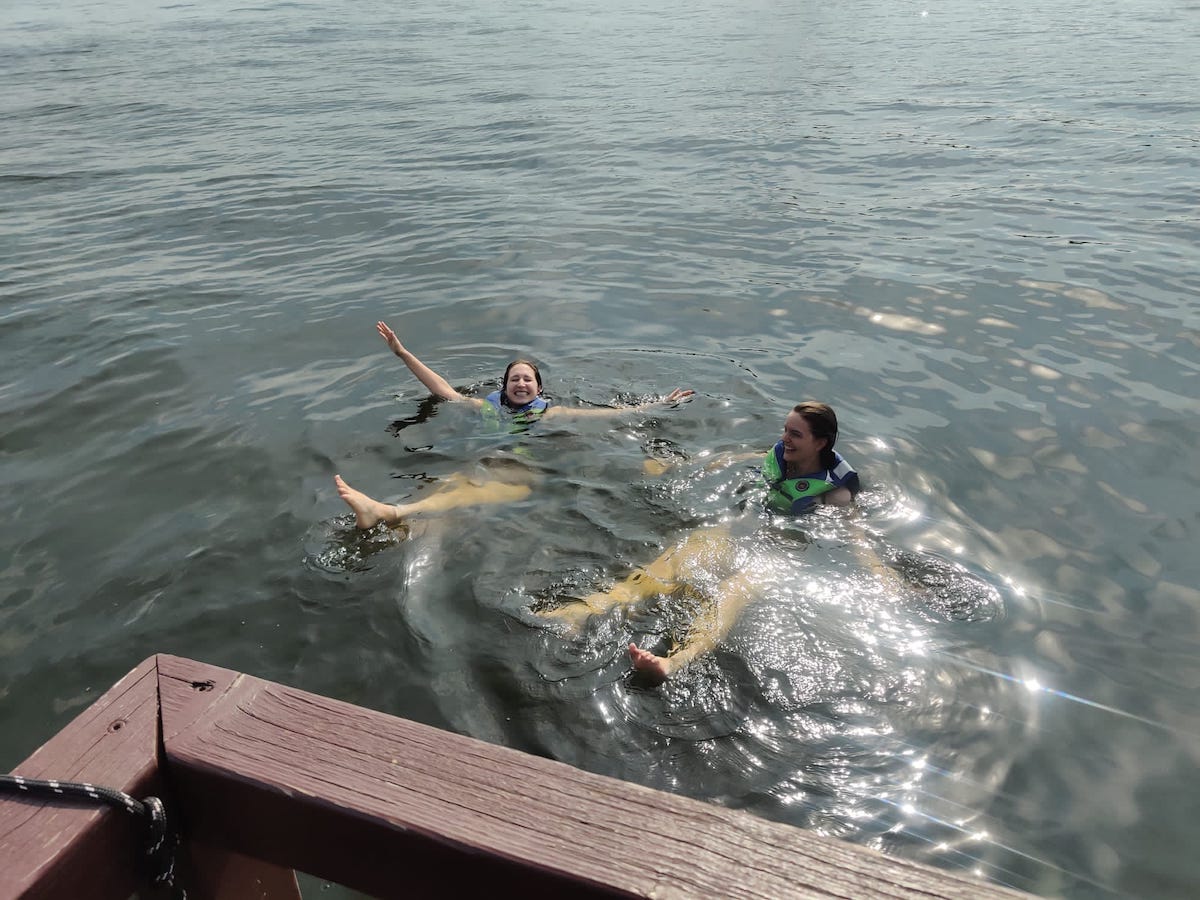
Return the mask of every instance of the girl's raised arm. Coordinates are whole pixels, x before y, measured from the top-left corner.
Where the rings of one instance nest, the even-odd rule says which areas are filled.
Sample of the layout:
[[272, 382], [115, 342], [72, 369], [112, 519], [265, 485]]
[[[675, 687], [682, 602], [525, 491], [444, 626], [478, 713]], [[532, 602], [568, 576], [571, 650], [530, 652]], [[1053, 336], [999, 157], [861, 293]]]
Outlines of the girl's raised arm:
[[395, 355], [401, 359], [408, 368], [431, 393], [442, 399], [452, 401], [469, 401], [479, 405], [483, 402], [475, 398], [466, 397], [453, 388], [444, 378], [423, 363], [403, 345], [393, 330], [384, 321], [379, 321], [376, 326], [378, 332]]

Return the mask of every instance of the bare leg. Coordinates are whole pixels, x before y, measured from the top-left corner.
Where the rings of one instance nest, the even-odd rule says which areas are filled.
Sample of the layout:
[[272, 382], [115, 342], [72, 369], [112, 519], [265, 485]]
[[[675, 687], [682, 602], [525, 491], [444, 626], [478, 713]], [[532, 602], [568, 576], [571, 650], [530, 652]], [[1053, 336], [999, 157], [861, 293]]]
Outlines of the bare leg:
[[335, 475], [334, 480], [339, 495], [347, 504], [355, 514], [357, 528], [368, 529], [382, 522], [392, 526], [398, 525], [402, 517], [397, 507], [380, 502], [349, 486], [339, 475]]
[[696, 566], [728, 565], [732, 547], [726, 527], [694, 531], [678, 545], [667, 550], [647, 566], [636, 570], [608, 591], [593, 593], [575, 602], [539, 613], [544, 616], [563, 619], [578, 624], [591, 615], [601, 613], [615, 606], [629, 606], [657, 595], [671, 594], [680, 587], [681, 579]]
[[663, 658], [632, 644], [628, 646], [634, 669], [658, 682], [663, 681], [701, 655], [712, 651], [729, 632], [755, 594], [750, 578], [744, 573], [739, 573], [722, 581], [717, 589], [715, 598], [710, 607], [695, 620], [684, 643]]
[[661, 568], [667, 553], [649, 567], [636, 570], [608, 591], [593, 593], [573, 601], [566, 605], [541, 612], [543, 616], [563, 619], [579, 623], [591, 615], [601, 613], [617, 605], [632, 605], [651, 596], [673, 593], [677, 586], [672, 580], [663, 580], [655, 576], [651, 570]]
[[858, 531], [858, 539], [853, 542], [852, 549], [863, 568], [875, 574], [890, 592], [896, 595], [901, 595], [906, 589], [910, 590], [912, 586], [908, 584], [899, 574], [880, 557], [874, 548], [871, 537], [866, 530], [860, 527]]
[[391, 527], [399, 525], [404, 518], [421, 513], [445, 511], [464, 506], [511, 502], [523, 499], [532, 489], [527, 485], [518, 485], [495, 481], [476, 483], [460, 476], [454, 477], [443, 487], [425, 499], [412, 503], [395, 505], [382, 503], [349, 486], [338, 474], [334, 477], [339, 495], [355, 513], [357, 528], [368, 529], [382, 522]]
[[456, 474], [451, 476], [431, 495], [419, 501], [395, 506], [401, 516], [405, 517], [420, 513], [442, 512], [462, 507], [515, 502], [523, 499], [531, 493], [531, 486], [527, 484], [516, 484], [499, 480], [475, 481], [465, 476]]

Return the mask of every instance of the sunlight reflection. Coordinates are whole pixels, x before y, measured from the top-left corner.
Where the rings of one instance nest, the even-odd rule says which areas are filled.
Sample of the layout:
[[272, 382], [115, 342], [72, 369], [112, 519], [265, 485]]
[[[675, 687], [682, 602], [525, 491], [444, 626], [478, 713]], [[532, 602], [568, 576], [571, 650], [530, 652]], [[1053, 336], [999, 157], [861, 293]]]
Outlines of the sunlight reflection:
[[900, 314], [875, 311], [862, 307], [856, 307], [854, 311], [858, 314], [866, 317], [872, 323], [891, 330], [928, 335], [937, 335], [945, 332], [944, 326], [933, 322], [927, 322], [912, 316]]
[[[666, 646], [696, 619], [697, 604], [722, 605], [713, 593], [732, 571], [751, 580], [767, 602], [750, 605], [729, 638], [729, 649], [652, 693], [612, 688], [611, 703], [599, 703], [598, 721], [611, 728], [614, 714], [635, 721], [654, 735], [682, 739], [677, 751], [707, 780], [720, 765], [750, 781], [764, 781], [764, 790], [792, 819], [818, 832], [845, 837], [871, 832], [899, 834], [897, 818], [908, 818], [910, 831], [899, 842], [921, 841], [941, 854], [959, 852], [968, 828], [979, 828], [977, 801], [1003, 780], [1016, 742], [1003, 739], [1025, 727], [1028, 718], [1014, 713], [992, 717], [979, 701], [1004, 710], [1028, 695], [1014, 684], [999, 698], [992, 680], [939, 657], [946, 620], [990, 619], [1000, 608], [999, 594], [960, 563], [968, 542], [931, 525], [914, 551], [893, 548], [885, 535], [896, 521], [924, 518], [910, 498], [880, 493], [879, 513], [871, 524], [836, 516], [814, 516], [797, 523], [763, 525], [731, 512], [726, 552], [698, 557], [687, 578], [699, 588], [691, 597], [665, 597], [622, 618], [614, 615], [599, 624], [633, 628]], [[959, 724], [974, 728], [982, 724], [1000, 740], [960, 751], [953, 760], [926, 745], [925, 728], [953, 734]], [[729, 477], [718, 486], [704, 473], [686, 483], [699, 505], [727, 503]], [[714, 792], [725, 795], [725, 785], [712, 784]]]
[[[964, 666], [1026, 688], [1031, 693], [1043, 693], [1050, 696], [1078, 703], [1088, 707], [1175, 733], [1188, 733], [1167, 723], [1153, 719], [1058, 689], [1043, 686], [1037, 678], [1023, 678], [978, 665], [944, 650], [937, 653], [941, 657], [955, 660]], [[990, 708], [982, 708], [990, 713]]]
[[596, 710], [602, 721], [607, 725], [612, 725], [617, 719], [610, 705], [602, 699], [598, 698], [596, 705]]
[[1002, 580], [1011, 591], [1019, 597], [1025, 597], [1027, 593], [1026, 588], [1009, 576], [1002, 576]]

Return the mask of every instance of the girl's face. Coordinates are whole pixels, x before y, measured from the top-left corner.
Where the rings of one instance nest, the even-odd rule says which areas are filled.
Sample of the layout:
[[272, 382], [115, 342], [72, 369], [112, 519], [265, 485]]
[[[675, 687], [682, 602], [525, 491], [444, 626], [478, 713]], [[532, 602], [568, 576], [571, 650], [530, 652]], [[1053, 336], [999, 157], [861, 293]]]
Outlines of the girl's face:
[[828, 443], [827, 439], [814, 437], [804, 416], [794, 411], [787, 416], [782, 436], [784, 461], [802, 474], [814, 472], [820, 468], [820, 452]]
[[534, 370], [526, 364], [514, 364], [509, 371], [504, 390], [510, 403], [515, 406], [522, 406], [534, 400], [539, 395], [539, 388]]

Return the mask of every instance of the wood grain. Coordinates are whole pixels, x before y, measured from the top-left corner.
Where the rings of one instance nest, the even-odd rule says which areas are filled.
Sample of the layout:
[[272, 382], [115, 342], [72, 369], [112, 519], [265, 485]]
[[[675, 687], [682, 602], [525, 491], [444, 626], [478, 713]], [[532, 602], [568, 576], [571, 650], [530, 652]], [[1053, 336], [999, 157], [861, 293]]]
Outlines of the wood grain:
[[[51, 898], [128, 898], [137, 888], [144, 873], [140, 867], [143, 835], [139, 819], [112, 807], [5, 797], [0, 802], [0, 897]], [[120, 790], [139, 799], [160, 791], [157, 760], [158, 734], [158, 677], [154, 658], [142, 662], [12, 772], [32, 778], [88, 782]]]
[[481, 890], [532, 897], [706, 897], [779, 899], [788, 897], [999, 898], [1025, 895], [738, 812], [586, 772], [558, 763], [193, 661], [164, 656], [159, 659], [165, 753], [174, 785], [198, 839], [303, 871], [382, 897], [440, 897]]

